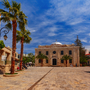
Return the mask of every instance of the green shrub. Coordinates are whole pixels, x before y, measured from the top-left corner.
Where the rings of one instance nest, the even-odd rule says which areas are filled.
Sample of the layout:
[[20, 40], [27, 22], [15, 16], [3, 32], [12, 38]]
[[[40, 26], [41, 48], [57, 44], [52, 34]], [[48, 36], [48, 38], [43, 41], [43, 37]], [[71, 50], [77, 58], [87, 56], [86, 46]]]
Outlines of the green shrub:
[[0, 40], [0, 50], [5, 47], [5, 45], [3, 41], [4, 40]]

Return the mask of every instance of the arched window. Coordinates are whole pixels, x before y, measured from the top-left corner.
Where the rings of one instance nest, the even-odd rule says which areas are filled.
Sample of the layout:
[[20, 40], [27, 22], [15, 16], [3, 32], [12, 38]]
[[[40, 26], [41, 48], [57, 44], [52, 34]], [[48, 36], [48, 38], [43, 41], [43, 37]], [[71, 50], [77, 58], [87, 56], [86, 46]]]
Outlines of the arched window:
[[65, 54], [63, 53], [65, 52], [61, 51], [61, 55]]
[[69, 51], [69, 55], [72, 55], [72, 51], [70, 49]]
[[39, 63], [41, 63], [41, 59], [39, 59]]
[[62, 58], [61, 63], [64, 63], [64, 60]]
[[39, 54], [41, 54], [41, 51], [39, 51]]
[[46, 63], [48, 63], [48, 60], [46, 60]]
[[46, 55], [48, 55], [48, 51], [46, 51]]
[[72, 59], [69, 59], [69, 63], [72, 63]]

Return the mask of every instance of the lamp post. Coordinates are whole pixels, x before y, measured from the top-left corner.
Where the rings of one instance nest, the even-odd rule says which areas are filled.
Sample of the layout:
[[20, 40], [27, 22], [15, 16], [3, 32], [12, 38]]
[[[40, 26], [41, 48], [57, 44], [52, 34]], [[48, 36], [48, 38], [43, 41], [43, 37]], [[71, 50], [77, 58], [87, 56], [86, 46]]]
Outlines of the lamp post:
[[[5, 34], [4, 37], [5, 40], [7, 40], [8, 37], [7, 36], [6, 34], [8, 34], [9, 33], [9, 29], [7, 27], [3, 27], [0, 29], [0, 37], [1, 37], [1, 34], [3, 32]], [[3, 31], [2, 30], [3, 30]], [[1, 31], [2, 31], [2, 32]]]

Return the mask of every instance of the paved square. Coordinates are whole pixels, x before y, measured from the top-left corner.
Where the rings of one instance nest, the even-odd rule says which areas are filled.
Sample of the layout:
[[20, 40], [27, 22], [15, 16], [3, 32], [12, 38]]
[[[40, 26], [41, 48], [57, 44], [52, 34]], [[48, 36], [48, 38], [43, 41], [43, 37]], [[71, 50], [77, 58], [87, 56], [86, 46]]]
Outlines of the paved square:
[[42, 77], [49, 71], [51, 71], [38, 83], [37, 84], [33, 89], [34, 90], [90, 90], [90, 67], [30, 67], [26, 70], [22, 71], [19, 72], [19, 76], [13, 77], [2, 77], [4, 76], [0, 75], [0, 90], [27, 90], [36, 82]]
[[34, 90], [90, 90], [90, 67], [54, 67], [52, 71], [42, 80], [32, 89]]

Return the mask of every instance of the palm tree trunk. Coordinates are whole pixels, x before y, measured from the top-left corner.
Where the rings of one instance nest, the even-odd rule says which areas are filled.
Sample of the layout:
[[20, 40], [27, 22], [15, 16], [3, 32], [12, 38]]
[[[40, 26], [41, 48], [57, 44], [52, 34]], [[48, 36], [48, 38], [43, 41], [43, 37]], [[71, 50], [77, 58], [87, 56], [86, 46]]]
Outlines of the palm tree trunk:
[[12, 20], [13, 30], [12, 35], [13, 33], [12, 46], [12, 55], [11, 68], [11, 74], [14, 74], [15, 62], [15, 58], [16, 46], [16, 29], [17, 25], [16, 20]]
[[66, 61], [66, 68], [67, 66], [67, 59]]
[[22, 37], [21, 40], [21, 49], [20, 60], [20, 70], [22, 70], [22, 64], [23, 52], [23, 47], [24, 37]]
[[43, 59], [41, 59], [41, 67], [43, 67]]

